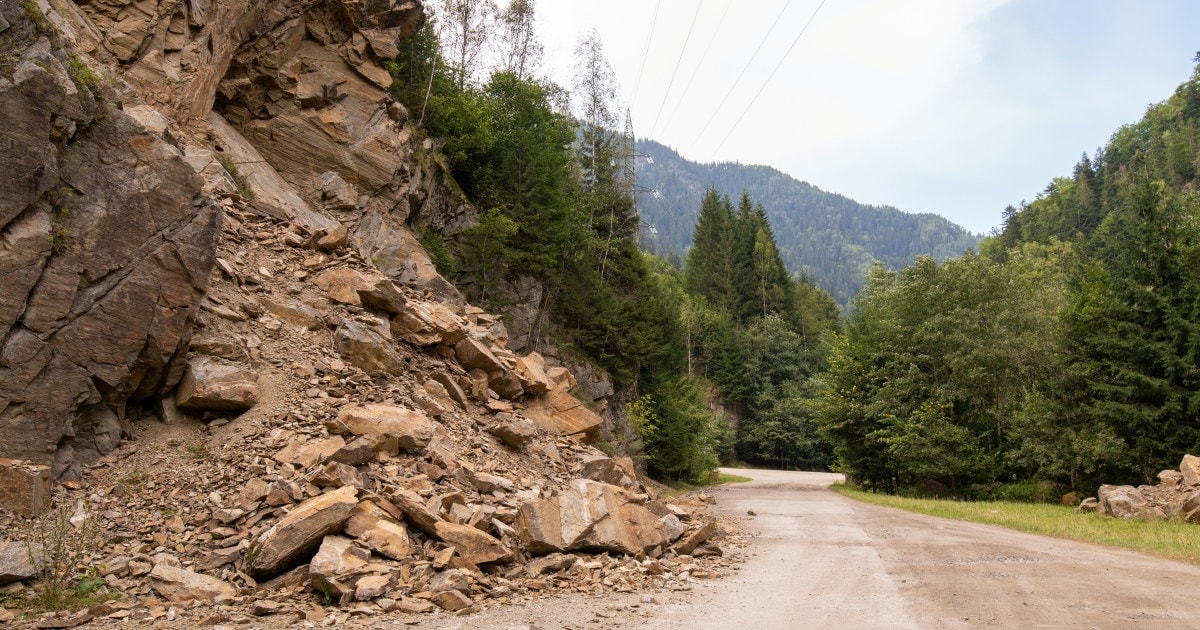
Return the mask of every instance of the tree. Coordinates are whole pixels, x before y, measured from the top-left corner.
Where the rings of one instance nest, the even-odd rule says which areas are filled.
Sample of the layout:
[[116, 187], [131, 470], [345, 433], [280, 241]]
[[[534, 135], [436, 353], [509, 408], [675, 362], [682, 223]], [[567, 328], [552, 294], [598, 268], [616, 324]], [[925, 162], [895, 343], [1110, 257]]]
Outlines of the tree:
[[729, 312], [733, 311], [737, 298], [737, 291], [734, 284], [734, 243], [732, 236], [734, 225], [734, 216], [729, 198], [718, 193], [714, 187], [709, 187], [702, 201], [693, 233], [692, 246], [687, 255], [685, 273], [686, 285], [689, 292], [702, 297], [710, 303]]
[[500, 16], [500, 24], [501, 28], [498, 40], [501, 67], [503, 71], [511, 73], [519, 79], [526, 79], [541, 62], [543, 47], [537, 39], [534, 27], [535, 19], [535, 0], [511, 0]]
[[497, 10], [493, 0], [441, 0], [439, 8], [439, 23], [442, 27], [441, 40], [446, 52], [446, 57], [452, 60], [459, 90], [464, 90], [469, 82], [480, 70], [477, 62], [495, 22]]

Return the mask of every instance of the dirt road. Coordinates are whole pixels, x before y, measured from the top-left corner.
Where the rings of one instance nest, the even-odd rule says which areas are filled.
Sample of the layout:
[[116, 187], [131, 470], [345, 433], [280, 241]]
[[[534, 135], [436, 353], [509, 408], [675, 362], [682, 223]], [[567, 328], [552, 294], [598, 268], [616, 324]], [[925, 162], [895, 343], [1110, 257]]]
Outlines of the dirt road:
[[428, 620], [421, 628], [587, 628], [630, 627], [660, 629], [910, 628], [1200, 628], [1200, 567], [1115, 549], [1030, 535], [990, 526], [944, 520], [858, 503], [827, 490], [835, 475], [771, 471], [733, 471], [755, 480], [714, 490], [720, 509], [730, 515], [750, 516], [746, 522], [758, 535], [746, 565], [735, 576], [699, 584], [692, 592], [646, 596], [627, 594], [547, 599], [529, 607], [489, 610], [468, 618]]

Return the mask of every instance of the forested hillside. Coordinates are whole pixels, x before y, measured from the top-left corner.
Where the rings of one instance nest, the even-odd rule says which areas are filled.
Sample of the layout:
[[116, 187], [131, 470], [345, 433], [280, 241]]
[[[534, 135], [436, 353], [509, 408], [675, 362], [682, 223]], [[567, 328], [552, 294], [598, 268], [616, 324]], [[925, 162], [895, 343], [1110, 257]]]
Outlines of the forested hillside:
[[[618, 401], [629, 401], [612, 411], [635, 427], [644, 451], [632, 449], [650, 473], [664, 479], [703, 480], [722, 457], [778, 466], [821, 468], [831, 463], [832, 449], [818, 434], [805, 400], [812, 395], [812, 377], [824, 367], [830, 333], [839, 323], [839, 306], [823, 289], [786, 269], [765, 200], [742, 194], [735, 210], [730, 198], [711, 189], [704, 199], [679, 192], [677, 203], [689, 206], [688, 240], [698, 213], [709, 218], [695, 227], [698, 244], [691, 251], [686, 272], [639, 247], [642, 223], [635, 204], [634, 145], [617, 114], [616, 79], [594, 32], [575, 50], [575, 77], [570, 91], [533, 73], [538, 47], [532, 30], [534, 3], [514, 0], [502, 10], [488, 2], [441, 2], [435, 15], [394, 59], [392, 93], [410, 109], [434, 156], [480, 214], [477, 224], [462, 229], [426, 225], [421, 239], [443, 273], [478, 302], [504, 311], [515, 298], [512, 286], [536, 284], [542, 293], [536, 306], [542, 338], [558, 355], [588, 361], [611, 377]], [[500, 48], [489, 66], [477, 53], [486, 46]]]
[[647, 139], [637, 142], [638, 152], [651, 158], [639, 157], [637, 164], [638, 186], [658, 191], [659, 197], [644, 192], [637, 199], [643, 222], [653, 225], [657, 233], [643, 237], [644, 247], [662, 256], [674, 251], [682, 256], [691, 245], [692, 229], [706, 188], [711, 185], [720, 193], [736, 198], [745, 189], [755, 201], [762, 203], [775, 230], [783, 260], [792, 273], [805, 273], [817, 284], [830, 292], [840, 304], [846, 305], [857, 292], [875, 259], [894, 269], [911, 263], [917, 255], [928, 254], [939, 260], [960, 255], [967, 249], [978, 246], [979, 237], [934, 214], [910, 214], [888, 206], [868, 206], [838, 194], [826, 192], [770, 167], [730, 163], [700, 164], [686, 160], [672, 149]]
[[1146, 483], [1200, 446], [1200, 273], [1200, 192], [1200, 70], [1167, 100], [1148, 109], [1142, 120], [1118, 130], [1107, 145], [1090, 158], [1085, 155], [1069, 177], [1054, 179], [1035, 201], [1007, 211], [1004, 229], [981, 244], [982, 254], [940, 263], [928, 258], [897, 272], [875, 267], [832, 353], [817, 416], [845, 471], [861, 485], [892, 491], [915, 487], [958, 494], [1029, 494], [1034, 481], [1090, 491], [1099, 483]]

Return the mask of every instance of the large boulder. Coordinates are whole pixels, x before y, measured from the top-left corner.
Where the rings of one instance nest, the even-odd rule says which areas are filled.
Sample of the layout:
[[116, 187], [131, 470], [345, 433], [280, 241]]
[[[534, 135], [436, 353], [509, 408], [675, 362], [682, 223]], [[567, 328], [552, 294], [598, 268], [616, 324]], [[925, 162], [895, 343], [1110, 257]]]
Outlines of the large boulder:
[[425, 447], [433, 437], [434, 431], [433, 422], [422, 412], [392, 405], [378, 404], [348, 405], [339, 410], [338, 418], [354, 435], [391, 435], [396, 437], [400, 448], [412, 449]]
[[1182, 474], [1182, 480], [1185, 485], [1195, 486], [1200, 484], [1200, 458], [1189, 454], [1185, 454], [1180, 464], [1180, 471]]
[[51, 469], [47, 466], [29, 464], [8, 459], [0, 459], [0, 508], [24, 517], [38, 516], [49, 498], [52, 490], [51, 479]]
[[366, 323], [354, 320], [345, 320], [337, 329], [334, 336], [336, 349], [349, 363], [372, 375], [396, 375], [401, 373], [407, 368], [391, 344], [391, 334], [386, 326]]
[[328, 493], [309, 499], [284, 516], [252, 542], [247, 554], [248, 562], [246, 568], [250, 575], [257, 577], [270, 577], [299, 564], [310, 556], [324, 537], [341, 529], [357, 504], [357, 489], [351, 486], [345, 486]]
[[232, 585], [218, 578], [194, 572], [190, 570], [163, 563], [159, 563], [154, 566], [150, 574], [150, 586], [161, 596], [172, 601], [196, 601], [213, 600], [219, 596], [232, 597], [237, 596], [237, 589]]
[[27, 580], [36, 576], [37, 572], [29, 552], [31, 548], [26, 541], [0, 541], [0, 586], [19, 581]]
[[179, 408], [195, 410], [230, 411], [243, 411], [252, 407], [258, 402], [259, 390], [256, 374], [238, 366], [225, 364], [206, 358], [200, 358], [190, 362], [176, 394], [176, 404]]
[[1098, 489], [1099, 511], [1103, 514], [1119, 518], [1143, 518], [1153, 516], [1152, 507], [1141, 491], [1134, 487], [1126, 485], [1118, 486], [1105, 484]]
[[397, 313], [391, 318], [391, 330], [394, 335], [416, 346], [453, 345], [466, 336], [464, 322], [446, 306], [436, 302], [410, 301]]
[[576, 550], [603, 551], [626, 554], [645, 552], [669, 542], [669, 534], [659, 518], [642, 505], [634, 502], [633, 497], [622, 488], [585, 479], [575, 479], [557, 497], [523, 503], [518, 511], [517, 532], [529, 550], [541, 554]]
[[637, 484], [637, 477], [632, 460], [626, 457], [613, 458], [602, 455], [582, 455], [582, 466], [579, 473], [580, 477], [630, 489], [634, 488]]
[[586, 407], [581, 401], [562, 389], [556, 389], [547, 394], [527, 400], [526, 416], [548, 431], [563, 435], [577, 436], [589, 442], [593, 441], [598, 437], [603, 418]]
[[513, 553], [501, 541], [475, 527], [443, 521], [438, 521], [435, 526], [435, 532], [440, 539], [454, 547], [458, 555], [471, 564], [498, 563], [507, 563], [513, 559]]

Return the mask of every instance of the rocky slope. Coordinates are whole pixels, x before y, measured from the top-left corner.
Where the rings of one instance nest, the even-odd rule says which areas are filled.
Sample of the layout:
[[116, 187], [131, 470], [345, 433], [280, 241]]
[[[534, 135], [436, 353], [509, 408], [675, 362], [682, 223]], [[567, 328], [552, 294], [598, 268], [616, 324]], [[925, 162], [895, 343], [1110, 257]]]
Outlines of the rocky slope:
[[580, 384], [559, 357], [513, 353], [503, 321], [468, 304], [436, 271], [409, 228], [429, 225], [450, 233], [474, 222], [474, 210], [453, 192], [386, 89], [391, 80], [380, 65], [425, 19], [419, 2], [388, 0], [233, 0], [48, 2], [0, 0], [0, 108], [9, 122], [0, 156], [0, 493], [0, 581], [19, 591], [31, 576], [26, 544], [56, 480], [55, 513], [69, 513], [78, 532], [99, 531], [99, 544], [78, 559], [122, 598], [89, 611], [41, 618], [44, 627], [64, 627], [90, 619], [207, 622], [288, 611], [304, 617], [465, 610], [550, 589], [686, 588], [689, 580], [717, 575], [726, 562], [714, 541], [729, 534], [695, 500], [657, 501], [627, 460], [608, 458], [591, 446], [612, 388], [599, 377]]

